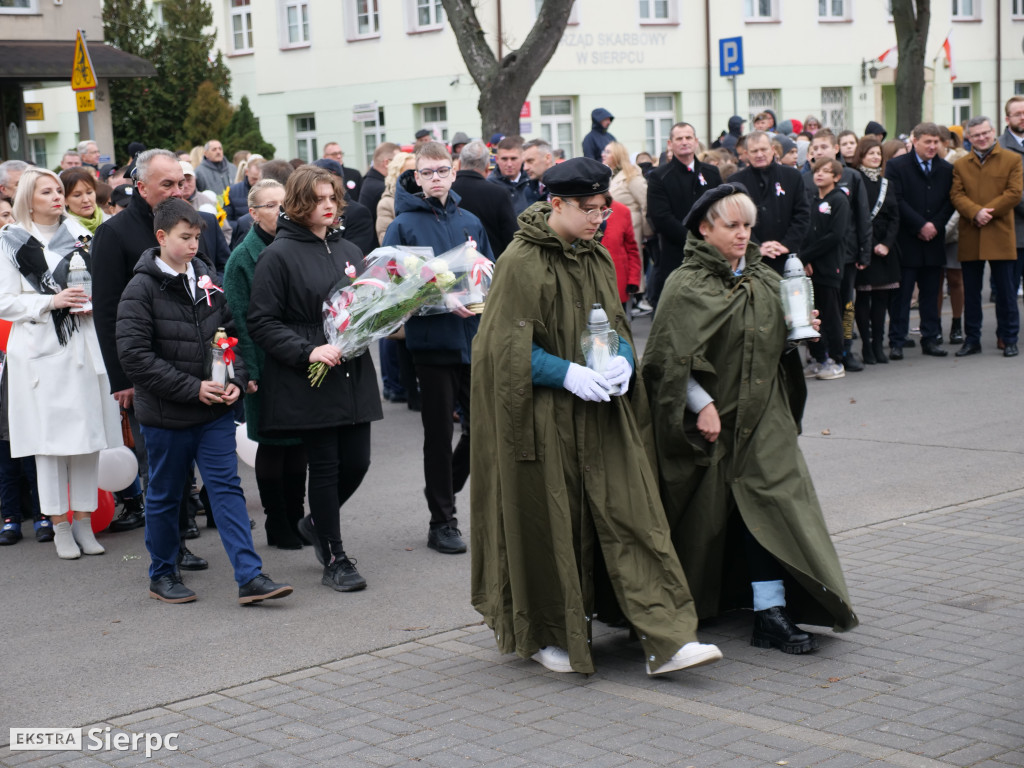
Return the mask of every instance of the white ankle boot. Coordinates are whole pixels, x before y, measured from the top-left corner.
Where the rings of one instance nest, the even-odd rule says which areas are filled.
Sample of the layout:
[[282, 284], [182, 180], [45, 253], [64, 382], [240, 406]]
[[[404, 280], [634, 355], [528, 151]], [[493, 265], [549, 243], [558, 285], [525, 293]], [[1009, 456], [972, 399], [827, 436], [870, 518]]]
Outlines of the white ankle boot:
[[105, 553], [105, 549], [97, 540], [91, 526], [91, 521], [88, 517], [84, 519], [75, 519], [71, 525], [73, 537], [81, 549], [81, 552], [87, 555], [100, 555]]
[[54, 532], [54, 541], [59, 559], [78, 559], [81, 555], [81, 551], [75, 540], [72, 530], [72, 525], [65, 520], [58, 522], [54, 522], [53, 528]]

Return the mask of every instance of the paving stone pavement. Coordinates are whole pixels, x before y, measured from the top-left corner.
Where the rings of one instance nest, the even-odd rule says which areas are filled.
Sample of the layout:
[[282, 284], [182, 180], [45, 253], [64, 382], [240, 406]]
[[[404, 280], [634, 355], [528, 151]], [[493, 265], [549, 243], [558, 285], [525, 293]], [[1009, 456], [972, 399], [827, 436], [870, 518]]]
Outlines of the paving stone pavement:
[[701, 640], [719, 644], [726, 658], [717, 664], [660, 678], [647, 678], [640, 648], [621, 630], [600, 629], [593, 640], [598, 673], [590, 677], [549, 673], [534, 662], [497, 654], [490, 630], [473, 625], [89, 725], [122, 733], [178, 733], [177, 750], [156, 752], [149, 760], [141, 751], [21, 752], [0, 749], [0, 764], [7, 766], [217, 766], [225, 768], [283, 768], [326, 765], [356, 768], [431, 766], [454, 768], [681, 766], [739, 768], [776, 765], [851, 768], [866, 766], [1003, 768], [1024, 765], [1024, 492], [848, 530], [834, 536], [861, 626], [846, 635], [824, 634], [819, 652], [797, 657], [749, 646], [750, 614], [735, 614], [701, 625]]

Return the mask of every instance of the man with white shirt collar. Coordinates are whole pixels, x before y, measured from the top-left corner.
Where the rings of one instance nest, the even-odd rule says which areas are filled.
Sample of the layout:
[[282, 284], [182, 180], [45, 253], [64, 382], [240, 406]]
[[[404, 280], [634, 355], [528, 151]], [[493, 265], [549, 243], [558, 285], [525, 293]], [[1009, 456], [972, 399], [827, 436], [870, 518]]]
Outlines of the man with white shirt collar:
[[655, 305], [662, 285], [669, 274], [682, 263], [687, 231], [682, 222], [696, 201], [705, 192], [721, 184], [722, 180], [717, 167], [698, 161], [695, 156], [700, 147], [693, 125], [681, 121], [672, 127], [668, 143], [670, 159], [652, 172], [648, 179], [648, 215], [660, 238], [660, 256], [647, 290], [647, 300]]
[[[1010, 98], [1005, 105], [1005, 115], [1006, 129], [999, 138], [999, 144], [1004, 148], [1018, 154], [1024, 163], [1024, 96], [1017, 95]], [[1024, 196], [1021, 202], [1015, 209], [1014, 215], [1017, 258], [1015, 274], [1015, 284], [1019, 290], [1024, 274]]]

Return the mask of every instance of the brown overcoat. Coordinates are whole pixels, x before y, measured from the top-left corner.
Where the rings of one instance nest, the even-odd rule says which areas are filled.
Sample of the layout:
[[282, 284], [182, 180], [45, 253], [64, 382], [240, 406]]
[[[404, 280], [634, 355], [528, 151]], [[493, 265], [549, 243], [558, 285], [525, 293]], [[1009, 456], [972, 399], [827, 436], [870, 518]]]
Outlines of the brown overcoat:
[[[960, 215], [958, 258], [959, 262], [998, 260], [1013, 260], [1017, 259], [1014, 218], [1014, 208], [1021, 201], [1024, 179], [1021, 158], [996, 143], [983, 163], [974, 151], [955, 161], [950, 199]], [[978, 227], [974, 222], [974, 217], [983, 208], [993, 208], [993, 218], [986, 226]]]

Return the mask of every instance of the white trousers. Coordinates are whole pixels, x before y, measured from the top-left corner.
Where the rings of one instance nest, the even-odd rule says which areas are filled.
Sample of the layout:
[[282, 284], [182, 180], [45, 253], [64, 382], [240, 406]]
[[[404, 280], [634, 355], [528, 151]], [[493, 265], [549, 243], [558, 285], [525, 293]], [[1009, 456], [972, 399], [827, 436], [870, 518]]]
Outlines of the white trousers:
[[66, 514], [69, 510], [69, 495], [70, 497], [70, 510], [82, 512], [91, 512], [96, 509], [98, 500], [98, 468], [99, 452], [89, 454], [69, 456], [59, 456], [39, 455], [35, 456], [40, 509], [44, 516], [58, 516]]

